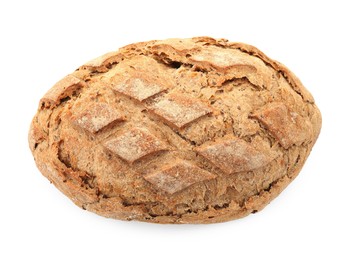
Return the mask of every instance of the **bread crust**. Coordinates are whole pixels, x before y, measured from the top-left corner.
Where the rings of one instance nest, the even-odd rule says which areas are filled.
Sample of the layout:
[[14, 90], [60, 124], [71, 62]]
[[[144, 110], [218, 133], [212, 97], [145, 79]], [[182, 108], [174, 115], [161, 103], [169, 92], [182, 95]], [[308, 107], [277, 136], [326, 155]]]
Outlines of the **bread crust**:
[[295, 75], [282, 64], [269, 58], [254, 46], [206, 37], [197, 37], [189, 39], [173, 39], [132, 44], [88, 62], [53, 86], [41, 100], [29, 132], [29, 145], [39, 169], [43, 175], [78, 206], [106, 217], [124, 220], [134, 220], [158, 223], [216, 223], [240, 218], [261, 210], [273, 199], [298, 175], [319, 135], [321, 127], [321, 116], [312, 96]]

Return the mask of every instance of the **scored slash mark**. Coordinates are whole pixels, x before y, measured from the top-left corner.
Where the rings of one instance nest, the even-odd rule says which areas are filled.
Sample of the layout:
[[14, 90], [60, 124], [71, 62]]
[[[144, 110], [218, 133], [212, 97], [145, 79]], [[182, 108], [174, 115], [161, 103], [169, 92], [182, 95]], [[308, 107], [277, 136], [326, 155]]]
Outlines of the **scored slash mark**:
[[124, 160], [131, 164], [137, 160], [147, 155], [155, 153], [161, 151], [170, 149], [167, 145], [151, 133], [145, 128], [136, 127], [127, 131], [120, 135], [112, 139], [105, 142], [104, 146]]
[[213, 112], [210, 106], [197, 99], [190, 97], [186, 95], [181, 95], [173, 93], [170, 93], [165, 96], [152, 103], [149, 107], [153, 112], [161, 117], [168, 123], [178, 128], [181, 128], [203, 116]]

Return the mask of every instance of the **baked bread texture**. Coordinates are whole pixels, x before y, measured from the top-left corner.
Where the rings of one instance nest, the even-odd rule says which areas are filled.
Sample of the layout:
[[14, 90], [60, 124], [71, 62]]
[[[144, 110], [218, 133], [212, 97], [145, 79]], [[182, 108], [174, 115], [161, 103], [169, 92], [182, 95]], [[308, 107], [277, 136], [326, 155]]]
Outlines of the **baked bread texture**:
[[197, 37], [190, 39], [172, 39], [132, 44], [88, 62], [55, 84], [40, 101], [39, 107], [30, 127], [29, 144], [37, 165], [43, 175], [78, 206], [106, 217], [124, 220], [135, 220], [159, 223], [213, 223], [236, 219], [261, 210], [285, 188], [298, 174], [305, 162], [320, 132], [321, 116], [313, 98], [296, 76], [283, 65], [269, 58], [254, 46], [206, 37]]

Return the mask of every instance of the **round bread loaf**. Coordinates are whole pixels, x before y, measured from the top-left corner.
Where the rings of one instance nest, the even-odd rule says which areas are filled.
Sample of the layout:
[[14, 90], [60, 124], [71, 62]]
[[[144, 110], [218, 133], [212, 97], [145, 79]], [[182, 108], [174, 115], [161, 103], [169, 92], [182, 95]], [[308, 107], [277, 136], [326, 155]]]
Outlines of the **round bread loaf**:
[[269, 58], [253, 46], [205, 37], [188, 39], [172, 39], [132, 44], [102, 56], [87, 63], [55, 84], [41, 99], [37, 113], [32, 122], [29, 134], [29, 144], [38, 167], [42, 174], [78, 206], [104, 216], [124, 220], [135, 220], [159, 223], [214, 223], [239, 218], [261, 210], [287, 186], [298, 174], [309, 154], [320, 132], [321, 124], [321, 115], [312, 97], [293, 73], [280, 63]]

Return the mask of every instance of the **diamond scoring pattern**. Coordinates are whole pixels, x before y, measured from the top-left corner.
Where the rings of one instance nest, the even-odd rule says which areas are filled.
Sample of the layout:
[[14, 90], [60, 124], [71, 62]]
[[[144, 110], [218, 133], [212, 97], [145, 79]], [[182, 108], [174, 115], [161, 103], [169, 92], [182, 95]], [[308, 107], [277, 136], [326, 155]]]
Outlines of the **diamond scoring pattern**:
[[161, 151], [165, 150], [169, 150], [169, 147], [160, 140], [157, 137], [150, 133], [150, 131], [145, 128], [140, 128], [136, 127], [106, 142], [104, 146], [124, 160], [132, 163], [141, 158], [147, 155]]
[[[132, 98], [142, 103], [142, 105], [150, 111], [163, 119], [169, 125], [180, 129], [208, 114], [213, 112], [213, 109], [206, 103], [196, 98], [183, 93], [173, 93], [173, 91], [166, 91], [172, 89], [172, 85], [170, 81], [161, 74], [155, 66], [151, 73], [141, 73], [141, 68], [135, 62], [130, 68], [126, 74], [124, 70], [110, 78], [112, 90]], [[150, 172], [144, 173], [139, 171], [144, 179], [160, 190], [171, 196], [197, 183], [217, 178], [217, 175], [201, 168], [189, 161], [178, 158], [173, 161], [166, 161]], [[163, 151], [171, 150], [171, 147], [158, 137], [150, 130], [142, 126], [120, 130], [118, 135], [112, 136], [104, 141], [102, 144], [106, 149], [133, 166], [133, 163], [141, 159], [147, 160], [153, 154]], [[98, 103], [73, 116], [72, 120], [82, 128], [92, 133], [96, 133], [114, 122], [125, 121], [125, 118], [109, 105], [104, 103]], [[207, 155], [208, 151], [200, 151], [200, 153], [213, 162], [213, 158]], [[156, 95], [164, 91], [168, 92], [158, 96]], [[147, 67], [144, 60], [143, 68]], [[153, 75], [162, 75], [162, 78]], [[230, 170], [224, 168], [231, 174]], [[218, 148], [220, 153], [222, 148]]]
[[152, 184], [156, 187], [171, 195], [184, 189], [196, 183], [216, 178], [217, 176], [196, 166], [189, 162], [184, 160], [178, 159], [178, 160], [168, 165], [157, 171], [150, 174], [146, 174], [143, 178]]

